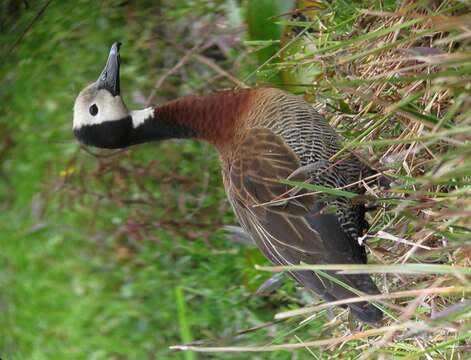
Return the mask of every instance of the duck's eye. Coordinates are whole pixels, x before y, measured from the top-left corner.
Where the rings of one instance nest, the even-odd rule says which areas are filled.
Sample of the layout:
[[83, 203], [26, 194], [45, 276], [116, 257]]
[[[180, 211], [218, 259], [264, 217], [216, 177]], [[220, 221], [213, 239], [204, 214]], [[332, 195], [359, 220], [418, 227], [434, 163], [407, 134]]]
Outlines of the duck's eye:
[[96, 104], [94, 104], [90, 106], [89, 111], [92, 116], [93, 116], [97, 115], [98, 111], [98, 108]]

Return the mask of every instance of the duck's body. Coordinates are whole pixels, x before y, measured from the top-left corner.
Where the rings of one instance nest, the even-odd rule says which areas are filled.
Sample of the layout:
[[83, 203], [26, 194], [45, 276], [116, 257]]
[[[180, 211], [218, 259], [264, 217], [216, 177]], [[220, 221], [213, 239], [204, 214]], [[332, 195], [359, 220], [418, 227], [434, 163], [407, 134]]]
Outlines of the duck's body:
[[[365, 249], [357, 242], [365, 228], [364, 205], [355, 205], [345, 198], [327, 199], [311, 195], [302, 196], [302, 190], [292, 188], [280, 182], [288, 179], [307, 182], [330, 187], [341, 187], [358, 181], [374, 172], [352, 156], [337, 163], [332, 163], [329, 159], [341, 149], [339, 138], [323, 117], [301, 98], [277, 89], [263, 88], [216, 92], [202, 97], [186, 97], [135, 113], [120, 109], [120, 116], [105, 108], [113, 102], [109, 99], [99, 105], [89, 99], [100, 99], [107, 86], [102, 74], [98, 82], [82, 92], [76, 102], [74, 112], [74, 131], [78, 139], [87, 144], [99, 147], [118, 148], [145, 142], [176, 138], [194, 138], [209, 141], [219, 150], [225, 189], [240, 223], [267, 258], [275, 264], [285, 265], [302, 263], [313, 264], [366, 263]], [[289, 274], [300, 283], [330, 301], [353, 297], [357, 294], [312, 271], [300, 271]], [[368, 275], [341, 275], [328, 272], [349, 287], [370, 294], [375, 294], [379, 291]], [[369, 303], [357, 303], [349, 306], [362, 321], [375, 322], [381, 320], [382, 312]], [[117, 58], [117, 46], [110, 56], [104, 74], [110, 71], [114, 53]], [[348, 190], [363, 193], [362, 187], [354, 186]], [[115, 102], [119, 95], [119, 91], [110, 93]], [[98, 106], [99, 112], [95, 114], [94, 106]]]

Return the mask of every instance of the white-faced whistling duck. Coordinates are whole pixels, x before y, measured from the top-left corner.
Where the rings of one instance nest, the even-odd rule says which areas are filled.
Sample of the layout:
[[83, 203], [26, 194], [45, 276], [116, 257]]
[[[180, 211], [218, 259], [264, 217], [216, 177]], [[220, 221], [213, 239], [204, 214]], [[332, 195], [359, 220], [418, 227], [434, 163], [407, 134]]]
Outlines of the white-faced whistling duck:
[[[111, 48], [106, 66], [97, 81], [80, 92], [74, 104], [73, 130], [77, 139], [84, 144], [100, 148], [122, 148], [137, 144], [176, 138], [191, 138], [204, 140], [214, 145], [220, 155], [225, 190], [239, 222], [265, 256], [275, 265], [308, 264], [365, 264], [367, 260], [365, 248], [357, 242], [367, 226], [365, 219], [365, 205], [344, 197], [329, 197], [309, 194], [301, 197], [307, 191], [282, 184], [283, 180], [295, 180], [332, 188], [343, 187], [377, 173], [351, 154], [337, 162], [330, 159], [341, 149], [339, 137], [324, 118], [300, 97], [275, 88], [258, 88], [215, 92], [205, 96], [186, 96], [158, 106], [130, 112], [121, 98], [119, 76], [119, 43], [114, 43]], [[325, 271], [338, 282], [316, 272], [303, 270], [289, 273], [292, 278], [329, 302], [357, 296], [355, 289], [367, 294], [378, 294], [379, 290], [368, 274], [340, 274], [333, 271]], [[382, 319], [382, 311], [369, 302], [358, 302], [347, 305], [364, 322], [375, 323]], [[366, 192], [361, 185], [353, 185], [347, 190], [361, 194]], [[340, 286], [338, 281], [347, 285]]]

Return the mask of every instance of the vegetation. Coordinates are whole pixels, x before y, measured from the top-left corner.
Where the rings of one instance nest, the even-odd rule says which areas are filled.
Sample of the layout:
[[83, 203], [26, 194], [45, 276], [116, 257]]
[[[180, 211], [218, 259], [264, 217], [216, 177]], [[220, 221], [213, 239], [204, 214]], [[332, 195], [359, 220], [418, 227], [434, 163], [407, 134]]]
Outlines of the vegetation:
[[[254, 23], [267, 21], [268, 14], [278, 15], [285, 3], [263, 0], [265, 8], [254, 12], [251, 1], [109, 1], [102, 2], [6, 1], [0, 4], [0, 51], [2, 59], [0, 97], [0, 357], [7, 359], [101, 359], [182, 358], [365, 359], [369, 358], [466, 359], [470, 345], [470, 240], [471, 27], [471, 8], [465, 1], [297, 1], [304, 16], [273, 16], [273, 37]], [[255, 295], [256, 290], [271, 274], [272, 269], [256, 249], [229, 241], [221, 228], [235, 221], [222, 188], [215, 151], [206, 144], [190, 141], [172, 141], [141, 146], [130, 150], [106, 152], [80, 148], [71, 135], [71, 108], [78, 90], [96, 78], [103, 67], [110, 43], [122, 40], [122, 88], [129, 106], [136, 108], [190, 93], [202, 94], [220, 88], [267, 83], [288, 87], [306, 98], [335, 125], [345, 140], [345, 151], [353, 151], [395, 179], [392, 190], [371, 189], [367, 195], [381, 206], [369, 216], [371, 227], [366, 237], [371, 266], [366, 268], [340, 267], [344, 271], [372, 271], [385, 296], [373, 299], [388, 313], [384, 323], [375, 328], [347, 318], [347, 311], [331, 307], [289, 281], [268, 298]], [[191, 342], [199, 353], [175, 351], [169, 346]], [[348, 188], [334, 190], [349, 195]], [[247, 351], [268, 351], [258, 355]]]

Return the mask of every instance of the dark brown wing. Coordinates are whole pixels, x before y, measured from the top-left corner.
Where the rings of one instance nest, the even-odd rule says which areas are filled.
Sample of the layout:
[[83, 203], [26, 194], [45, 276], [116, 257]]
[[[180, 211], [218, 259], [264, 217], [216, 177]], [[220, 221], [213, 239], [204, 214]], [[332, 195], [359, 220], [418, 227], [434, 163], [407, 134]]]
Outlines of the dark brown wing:
[[[305, 263], [310, 264], [335, 263], [363, 263], [358, 241], [351, 241], [342, 229], [335, 214], [321, 212], [325, 204], [311, 195], [293, 199], [285, 200], [290, 194], [290, 187], [278, 182], [289, 177], [300, 165], [298, 157], [284, 142], [282, 138], [266, 128], [255, 128], [250, 130], [229, 167], [224, 170], [225, 183], [228, 195], [241, 224], [267, 258], [275, 264], [284, 265]], [[289, 274], [303, 285], [330, 301], [356, 296], [353, 292], [311, 271], [300, 271]], [[349, 286], [370, 294], [378, 293], [378, 289], [368, 275], [342, 275], [329, 272], [334, 276]], [[362, 320], [370, 322], [380, 321], [382, 312], [368, 303], [356, 303], [350, 307]]]

